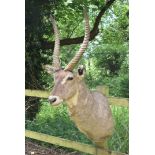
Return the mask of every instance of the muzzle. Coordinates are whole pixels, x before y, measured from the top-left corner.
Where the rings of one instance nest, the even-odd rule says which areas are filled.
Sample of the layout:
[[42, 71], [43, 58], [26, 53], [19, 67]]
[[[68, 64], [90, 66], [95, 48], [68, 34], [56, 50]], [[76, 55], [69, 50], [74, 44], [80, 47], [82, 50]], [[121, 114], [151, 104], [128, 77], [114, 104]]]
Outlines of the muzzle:
[[59, 96], [49, 96], [48, 101], [49, 101], [51, 105], [56, 106], [63, 102], [63, 98], [62, 100]]

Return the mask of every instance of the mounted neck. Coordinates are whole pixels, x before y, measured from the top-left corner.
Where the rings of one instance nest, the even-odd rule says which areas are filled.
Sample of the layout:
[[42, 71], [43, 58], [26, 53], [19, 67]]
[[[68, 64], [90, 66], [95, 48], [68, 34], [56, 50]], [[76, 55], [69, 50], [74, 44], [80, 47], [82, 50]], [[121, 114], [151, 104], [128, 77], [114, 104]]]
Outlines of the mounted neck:
[[77, 90], [74, 96], [73, 96], [66, 101], [69, 108], [69, 110], [71, 114], [72, 116], [72, 114], [77, 112], [87, 105], [88, 104], [87, 102], [88, 96], [91, 96], [90, 93], [89, 89], [88, 89], [83, 81], [81, 81], [78, 85], [76, 89], [77, 89]]

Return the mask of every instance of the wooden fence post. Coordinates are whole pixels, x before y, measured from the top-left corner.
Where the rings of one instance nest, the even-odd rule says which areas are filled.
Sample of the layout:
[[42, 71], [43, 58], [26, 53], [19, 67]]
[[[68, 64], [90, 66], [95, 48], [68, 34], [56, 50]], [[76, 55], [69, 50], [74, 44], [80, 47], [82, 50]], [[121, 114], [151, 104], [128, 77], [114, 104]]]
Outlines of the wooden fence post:
[[97, 85], [96, 90], [102, 93], [106, 96], [108, 97], [109, 95], [109, 87], [108, 86], [100, 85], [102, 86], [98, 86]]

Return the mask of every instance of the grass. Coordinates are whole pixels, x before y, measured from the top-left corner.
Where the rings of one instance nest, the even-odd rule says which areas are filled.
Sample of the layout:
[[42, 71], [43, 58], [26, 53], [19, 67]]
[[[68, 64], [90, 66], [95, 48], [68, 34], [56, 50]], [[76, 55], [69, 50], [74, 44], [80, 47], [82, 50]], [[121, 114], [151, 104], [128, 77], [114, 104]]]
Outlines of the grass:
[[[36, 117], [33, 121], [30, 121], [26, 120], [26, 129], [43, 133], [63, 138], [89, 144], [93, 143], [83, 134], [79, 131], [75, 125], [70, 119], [68, 115], [67, 108], [64, 104], [58, 107], [53, 107], [49, 105], [46, 101], [42, 100], [41, 104], [42, 104], [40, 111]], [[128, 108], [120, 107], [116, 106], [112, 106], [111, 108], [112, 110], [113, 116], [115, 120], [116, 126], [115, 124], [115, 129], [114, 133], [108, 142], [109, 148], [112, 150], [121, 152], [128, 153]]]

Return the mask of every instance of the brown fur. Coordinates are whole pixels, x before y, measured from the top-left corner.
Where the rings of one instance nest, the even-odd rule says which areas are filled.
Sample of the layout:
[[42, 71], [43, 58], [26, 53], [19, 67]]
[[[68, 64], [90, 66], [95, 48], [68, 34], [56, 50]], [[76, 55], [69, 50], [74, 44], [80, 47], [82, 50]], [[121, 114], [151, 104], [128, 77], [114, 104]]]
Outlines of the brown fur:
[[[59, 97], [67, 102], [69, 113], [71, 118], [75, 123], [80, 131], [84, 133], [88, 138], [92, 140], [96, 143], [99, 143], [104, 141], [106, 137], [110, 136], [112, 134], [114, 125], [111, 110], [108, 103], [107, 98], [102, 94], [98, 92], [94, 91], [90, 91], [86, 86], [83, 80], [82, 76], [77, 75], [73, 75], [71, 72], [62, 70], [56, 73], [55, 74], [55, 86], [51, 95], [59, 96]], [[64, 80], [67, 76], [72, 76], [75, 78], [74, 79], [70, 81]]]

